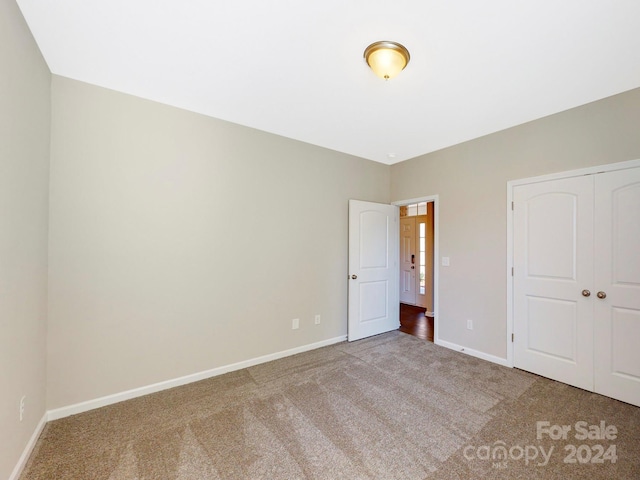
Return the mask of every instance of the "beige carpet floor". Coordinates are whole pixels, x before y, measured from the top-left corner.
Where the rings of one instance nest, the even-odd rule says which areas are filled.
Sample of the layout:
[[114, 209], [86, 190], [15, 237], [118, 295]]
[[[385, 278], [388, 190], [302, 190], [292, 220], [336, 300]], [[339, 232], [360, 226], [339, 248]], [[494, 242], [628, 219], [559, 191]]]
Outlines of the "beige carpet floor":
[[[578, 479], [640, 479], [640, 408], [530, 374], [489, 363], [396, 331], [360, 341], [331, 346], [51, 422], [46, 427], [20, 479], [90, 480], [157, 479], [170, 480], [235, 479], [517, 479], [521, 478]], [[565, 438], [549, 437], [562, 432], [563, 424], [570, 428]], [[581, 439], [585, 430], [592, 438]]]

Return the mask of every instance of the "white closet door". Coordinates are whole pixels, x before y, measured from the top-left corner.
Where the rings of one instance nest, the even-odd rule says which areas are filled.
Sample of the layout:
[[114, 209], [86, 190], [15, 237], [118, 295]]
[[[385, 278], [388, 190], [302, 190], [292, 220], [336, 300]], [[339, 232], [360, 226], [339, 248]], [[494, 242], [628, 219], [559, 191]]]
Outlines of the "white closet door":
[[584, 176], [518, 186], [514, 190], [514, 365], [519, 368], [572, 385], [589, 390], [593, 390], [593, 304], [595, 296], [582, 291], [592, 289], [594, 275], [593, 252], [593, 176]]
[[[595, 181], [596, 202], [595, 265], [596, 278], [593, 298], [595, 310], [595, 391], [620, 400], [640, 406], [640, 194], [640, 168], [597, 174]], [[597, 291], [606, 294], [606, 298], [597, 298]]]

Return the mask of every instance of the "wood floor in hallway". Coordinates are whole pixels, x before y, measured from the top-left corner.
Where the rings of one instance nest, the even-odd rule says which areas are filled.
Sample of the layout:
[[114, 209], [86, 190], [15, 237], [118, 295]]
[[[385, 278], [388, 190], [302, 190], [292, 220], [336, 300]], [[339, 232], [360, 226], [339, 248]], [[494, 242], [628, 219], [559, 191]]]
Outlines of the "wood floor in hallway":
[[400, 303], [400, 331], [417, 337], [421, 339], [433, 342], [434, 340], [434, 318], [425, 315], [425, 308]]

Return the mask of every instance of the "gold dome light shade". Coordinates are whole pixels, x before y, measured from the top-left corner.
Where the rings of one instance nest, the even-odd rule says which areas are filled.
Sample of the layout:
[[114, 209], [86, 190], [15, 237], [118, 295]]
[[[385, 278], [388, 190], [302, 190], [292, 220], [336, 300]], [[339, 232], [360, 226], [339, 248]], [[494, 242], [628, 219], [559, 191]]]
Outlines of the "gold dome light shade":
[[368, 46], [364, 52], [364, 57], [367, 63], [376, 75], [383, 79], [387, 80], [396, 76], [406, 67], [410, 59], [410, 55], [407, 49], [402, 45], [398, 43], [390, 41], [378, 41]]

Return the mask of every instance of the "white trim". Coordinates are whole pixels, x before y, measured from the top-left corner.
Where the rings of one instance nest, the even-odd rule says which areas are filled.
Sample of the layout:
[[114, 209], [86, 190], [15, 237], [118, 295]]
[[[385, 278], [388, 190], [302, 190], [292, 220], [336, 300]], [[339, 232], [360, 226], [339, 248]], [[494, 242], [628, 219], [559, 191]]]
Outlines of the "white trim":
[[508, 363], [507, 359], [484, 353], [484, 352], [479, 351], [468, 348], [449, 342], [441, 340], [434, 342], [440, 346], [462, 353], [494, 363], [501, 365], [501, 366], [510, 367]]
[[546, 181], [600, 173], [635, 168], [640, 166], [640, 159], [595, 166], [543, 175], [539, 176], [513, 180], [508, 181], [507, 184], [513, 186], [542, 182]]
[[346, 340], [346, 335], [338, 337], [255, 358], [181, 377], [145, 386], [83, 402], [48, 411], [48, 420], [50, 421], [81, 413], [98, 408], [138, 397], [213, 377], [293, 355], [342, 342]]
[[10, 475], [8, 480], [18, 480], [37, 442], [48, 420], [48, 412], [45, 412], [42, 417], [28, 442], [13, 471]]
[[640, 159], [632, 160], [596, 166], [561, 172], [551, 174], [507, 181], [507, 273], [507, 302], [506, 306], [507, 310], [507, 362], [510, 367], [514, 366], [512, 334], [514, 326], [513, 305], [513, 277], [510, 272], [513, 267], [513, 212], [511, 208], [514, 187], [529, 184], [574, 177], [628, 169], [640, 167]]
[[434, 312], [425, 311], [425, 316], [433, 317], [434, 316]]
[[513, 186], [512, 182], [507, 182], [507, 243], [506, 248], [507, 262], [507, 269], [506, 273], [507, 279], [506, 286], [507, 284], [506, 310], [507, 308], [506, 322], [507, 362], [509, 367], [514, 367], [513, 354], [513, 343], [511, 340], [513, 333], [513, 277], [512, 272], [513, 264], [513, 213], [512, 209], [513, 195]]
[[434, 342], [437, 343], [439, 339], [439, 329], [438, 325], [439, 321], [439, 270], [440, 262], [438, 261], [439, 257], [439, 195], [432, 195], [392, 202], [392, 205], [403, 206], [415, 203], [426, 202], [434, 202], [434, 256], [433, 260], [434, 272], [434, 308], [433, 312], [429, 312], [434, 318]]

